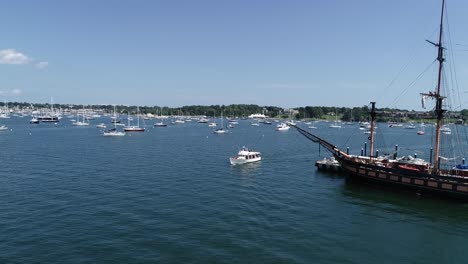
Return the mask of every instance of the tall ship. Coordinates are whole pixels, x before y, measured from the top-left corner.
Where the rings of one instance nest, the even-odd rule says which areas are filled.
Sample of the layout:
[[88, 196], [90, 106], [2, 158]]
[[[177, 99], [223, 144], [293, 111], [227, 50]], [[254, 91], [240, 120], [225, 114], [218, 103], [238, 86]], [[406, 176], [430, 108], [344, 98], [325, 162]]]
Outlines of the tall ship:
[[[429, 161], [415, 157], [398, 157], [397, 148], [392, 155], [380, 156], [375, 149], [375, 138], [376, 118], [379, 113], [376, 109], [376, 103], [371, 101], [370, 115], [369, 154], [351, 155], [348, 150], [344, 151], [328, 141], [297, 126], [293, 126], [304, 136], [328, 150], [339, 163], [344, 174], [350, 178], [364, 180], [370, 182], [379, 183], [400, 189], [408, 189], [423, 194], [433, 194], [460, 199], [468, 200], [468, 166], [464, 162], [464, 157], [443, 157], [441, 151], [445, 146], [441, 136], [444, 129], [443, 122], [444, 118], [446, 97], [441, 94], [441, 86], [443, 82], [444, 49], [442, 42], [445, 0], [443, 0], [440, 21], [438, 43], [427, 41], [437, 47], [438, 53], [437, 59], [438, 63], [438, 72], [436, 89], [427, 93], [422, 93], [423, 98], [431, 98], [436, 102], [434, 111], [436, 120], [435, 129]], [[448, 166], [444, 160], [455, 160], [455, 166]]]

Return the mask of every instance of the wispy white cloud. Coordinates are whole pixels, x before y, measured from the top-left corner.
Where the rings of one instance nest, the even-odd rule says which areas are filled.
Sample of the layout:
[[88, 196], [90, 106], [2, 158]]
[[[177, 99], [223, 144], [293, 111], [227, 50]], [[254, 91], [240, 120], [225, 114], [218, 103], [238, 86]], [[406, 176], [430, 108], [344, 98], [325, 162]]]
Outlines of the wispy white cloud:
[[22, 94], [24, 92], [20, 89], [14, 89], [10, 90], [0, 90], [0, 95], [3, 96], [14, 96]]
[[27, 64], [32, 60], [28, 56], [24, 54], [13, 49], [7, 49], [3, 50], [0, 50], [0, 64]]
[[48, 67], [49, 63], [48, 61], [40, 61], [42, 62], [38, 62], [36, 65], [37, 68], [39, 69], [43, 69], [47, 67]]
[[18, 89], [14, 89], [9, 92], [13, 95], [17, 95], [22, 94], [22, 90]]

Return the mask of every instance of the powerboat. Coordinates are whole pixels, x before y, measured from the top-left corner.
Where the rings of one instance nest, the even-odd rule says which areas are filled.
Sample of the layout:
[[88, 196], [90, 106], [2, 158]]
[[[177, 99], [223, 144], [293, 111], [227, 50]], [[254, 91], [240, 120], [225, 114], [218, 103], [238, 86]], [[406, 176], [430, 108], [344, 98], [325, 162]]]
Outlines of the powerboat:
[[113, 129], [108, 130], [103, 133], [103, 136], [125, 136], [125, 132], [115, 130], [117, 129], [115, 128], [111, 128]]
[[145, 128], [144, 127], [134, 126], [125, 126], [123, 130], [126, 132], [144, 132], [145, 130]]
[[238, 153], [236, 156], [232, 157], [229, 158], [231, 165], [239, 165], [249, 163], [256, 162], [261, 160], [261, 153], [259, 152], [252, 151], [245, 147], [243, 147]]
[[286, 125], [288, 124], [282, 123], [278, 125], [277, 124], [276, 130], [281, 131], [286, 131], [290, 129], [290, 126]]
[[228, 132], [229, 131], [222, 128], [219, 128], [215, 130], [214, 129], [213, 133], [218, 134], [224, 134]]

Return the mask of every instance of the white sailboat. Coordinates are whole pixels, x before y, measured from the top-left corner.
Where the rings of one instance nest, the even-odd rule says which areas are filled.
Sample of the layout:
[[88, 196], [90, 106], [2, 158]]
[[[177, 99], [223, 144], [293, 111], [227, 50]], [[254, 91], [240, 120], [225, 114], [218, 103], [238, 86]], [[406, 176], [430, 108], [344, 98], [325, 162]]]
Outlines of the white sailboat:
[[417, 135], [424, 135], [425, 133], [425, 125], [426, 124], [422, 123], [421, 122], [419, 130], [417, 131]]
[[140, 127], [139, 120], [140, 120], [139, 107], [137, 107], [137, 126], [131, 126], [130, 123], [130, 116], [128, 113], [128, 125], [124, 127], [124, 131], [127, 132], [144, 132], [146, 128]]
[[154, 126], [157, 127], [167, 127], [167, 124], [164, 123], [162, 119], [162, 110], [160, 107], [160, 114], [159, 116], [160, 122], [155, 123]]
[[76, 121], [72, 123], [72, 125], [77, 126], [88, 126], [89, 124], [90, 123], [86, 122], [85, 117], [85, 113], [84, 108], [83, 106], [82, 121], [78, 120], [80, 119], [79, 116], [78, 111], [77, 114], [77, 119]]
[[307, 127], [310, 129], [317, 129], [316, 122], [317, 121], [313, 121], [311, 125]]
[[223, 112], [221, 112], [221, 128], [219, 128], [215, 130], [214, 131], [215, 134], [224, 134], [228, 132], [229, 131], [224, 129], [224, 124], [223, 120], [224, 120], [223, 116]]
[[336, 109], [335, 110], [335, 120], [334, 124], [330, 125], [329, 128], [341, 128], [341, 126], [338, 122], [338, 117]]

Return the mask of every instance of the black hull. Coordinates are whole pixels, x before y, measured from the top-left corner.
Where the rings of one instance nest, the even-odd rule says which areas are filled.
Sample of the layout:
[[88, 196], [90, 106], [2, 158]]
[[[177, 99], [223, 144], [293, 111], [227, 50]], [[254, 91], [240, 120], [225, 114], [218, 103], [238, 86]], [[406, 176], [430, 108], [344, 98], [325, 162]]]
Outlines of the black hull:
[[42, 122], [59, 122], [59, 119], [56, 117], [38, 117], [38, 120]]
[[420, 194], [426, 194], [468, 201], [468, 186], [467, 179], [458, 178], [447, 176], [436, 176], [421, 172], [407, 171], [403, 169], [384, 168], [373, 164], [365, 164], [351, 161], [345, 158], [336, 157], [342, 165], [342, 170], [350, 179], [368, 182], [381, 185], [392, 189], [408, 191], [413, 191]]

